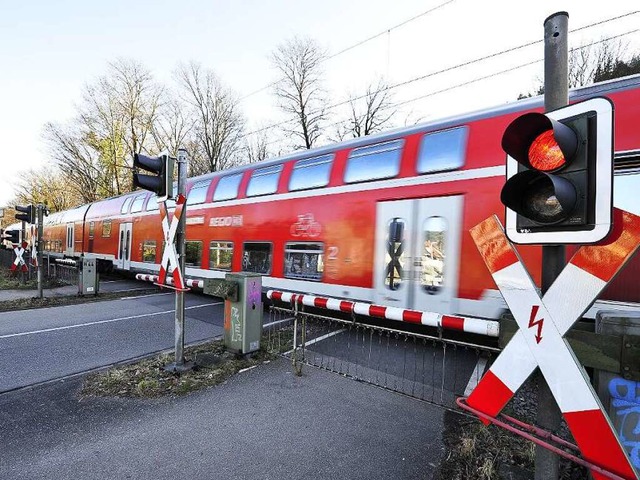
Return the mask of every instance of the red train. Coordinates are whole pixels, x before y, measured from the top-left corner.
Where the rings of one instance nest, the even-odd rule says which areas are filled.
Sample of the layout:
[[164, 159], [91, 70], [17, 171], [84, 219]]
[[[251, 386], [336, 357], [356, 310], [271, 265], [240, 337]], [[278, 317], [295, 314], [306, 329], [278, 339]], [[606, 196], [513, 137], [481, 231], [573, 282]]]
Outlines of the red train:
[[[542, 109], [542, 98], [533, 98], [486, 110], [343, 142], [189, 179], [188, 183], [186, 276], [191, 278], [222, 277], [229, 271], [250, 271], [262, 273], [264, 287], [365, 301], [426, 311], [485, 317], [497, 317], [505, 306], [467, 230], [494, 213], [505, 218], [499, 194], [505, 180], [505, 155], [500, 146], [501, 136], [509, 122], [527, 110]], [[126, 271], [158, 272], [162, 253], [162, 232], [156, 197], [143, 190], [50, 215], [45, 222], [44, 250], [52, 255], [75, 257], [88, 254], [107, 266]], [[631, 211], [640, 210], [635, 192], [640, 190], [638, 170], [640, 155], [640, 75], [571, 91], [571, 102], [604, 95], [615, 104], [616, 205]], [[626, 305], [640, 300], [640, 290], [636, 282], [640, 259], [628, 266], [602, 298]], [[539, 282], [541, 254], [539, 246], [519, 249], [534, 278]]]

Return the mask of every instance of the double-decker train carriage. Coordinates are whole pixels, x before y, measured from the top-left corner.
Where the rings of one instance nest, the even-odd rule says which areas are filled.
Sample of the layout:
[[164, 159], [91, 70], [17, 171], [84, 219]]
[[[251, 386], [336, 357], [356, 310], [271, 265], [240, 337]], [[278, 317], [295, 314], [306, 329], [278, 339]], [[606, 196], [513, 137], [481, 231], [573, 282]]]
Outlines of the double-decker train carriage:
[[[500, 147], [503, 130], [515, 117], [530, 109], [542, 110], [542, 99], [537, 97], [486, 110], [368, 136], [189, 179], [187, 183], [186, 276], [191, 278], [222, 277], [231, 270], [263, 273], [263, 287], [349, 299], [432, 312], [496, 318], [505, 306], [467, 230], [495, 212], [503, 220], [505, 211], [498, 197], [505, 180], [505, 154]], [[44, 250], [58, 256], [94, 256], [105, 266], [127, 271], [157, 272], [162, 255], [162, 229], [156, 197], [148, 192], [138, 191], [51, 215], [45, 221]], [[640, 209], [635, 193], [640, 187], [637, 165], [640, 158], [640, 76], [633, 76], [571, 91], [571, 102], [606, 95], [615, 104], [616, 205], [637, 213]], [[627, 306], [640, 300], [640, 290], [633, 280], [640, 267], [640, 259], [631, 264], [608, 289], [603, 298]], [[540, 247], [524, 247], [519, 250], [535, 280], [539, 283], [541, 255]]]

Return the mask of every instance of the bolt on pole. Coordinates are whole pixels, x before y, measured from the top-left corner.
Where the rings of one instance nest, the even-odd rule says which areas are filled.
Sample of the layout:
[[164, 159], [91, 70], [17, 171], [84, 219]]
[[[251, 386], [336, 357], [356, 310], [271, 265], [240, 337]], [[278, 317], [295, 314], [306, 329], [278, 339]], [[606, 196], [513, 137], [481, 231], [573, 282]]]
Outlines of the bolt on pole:
[[[544, 22], [544, 103], [546, 112], [560, 108], [568, 105], [568, 20], [569, 16], [567, 12], [557, 12], [547, 18]], [[557, 432], [561, 423], [561, 413], [547, 384], [542, 376], [538, 374], [538, 401], [537, 424], [551, 432]], [[564, 245], [542, 245], [542, 281], [541, 285], [542, 295], [546, 292], [563, 269], [566, 262], [566, 249]], [[559, 476], [559, 459], [556, 454], [540, 446], [536, 446], [535, 469], [535, 480], [557, 480]]]

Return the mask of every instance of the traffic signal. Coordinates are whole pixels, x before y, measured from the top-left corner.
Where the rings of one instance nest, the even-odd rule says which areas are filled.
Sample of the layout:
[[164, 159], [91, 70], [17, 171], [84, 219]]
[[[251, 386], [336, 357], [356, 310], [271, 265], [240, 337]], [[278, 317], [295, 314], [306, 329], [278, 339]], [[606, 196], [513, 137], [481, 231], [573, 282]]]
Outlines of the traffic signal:
[[9, 241], [13, 244], [20, 244], [20, 231], [18, 230], [9, 230], [11, 231], [4, 230], [4, 232], [0, 232], [0, 239], [3, 241]]
[[535, 244], [596, 243], [605, 237], [612, 228], [613, 154], [613, 103], [605, 98], [595, 98], [546, 113], [527, 113], [517, 118], [506, 128], [502, 140], [502, 147], [508, 155], [507, 162], [507, 180], [501, 192], [501, 200], [506, 208], [506, 232], [511, 242], [523, 244]]
[[[174, 159], [167, 154], [163, 154], [157, 157], [148, 157], [137, 152], [134, 156], [134, 162], [133, 185], [134, 189], [138, 187], [154, 192], [157, 196], [159, 201], [165, 201], [170, 198], [173, 198], [173, 183]], [[137, 169], [143, 169], [156, 175], [139, 174]]]
[[26, 206], [15, 206], [15, 211], [23, 213], [16, 213], [15, 216], [16, 219], [27, 223], [32, 224], [36, 223], [36, 207], [33, 205]]

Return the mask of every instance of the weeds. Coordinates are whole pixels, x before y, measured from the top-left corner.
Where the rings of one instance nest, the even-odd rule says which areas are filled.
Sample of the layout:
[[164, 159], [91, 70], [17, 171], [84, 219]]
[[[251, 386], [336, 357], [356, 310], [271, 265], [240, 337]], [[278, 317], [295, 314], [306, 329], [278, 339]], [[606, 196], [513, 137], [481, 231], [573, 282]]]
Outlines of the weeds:
[[106, 396], [150, 398], [172, 395], [179, 396], [222, 383], [241, 370], [268, 362], [276, 356], [261, 350], [249, 357], [238, 357], [225, 351], [222, 341], [216, 341], [185, 349], [185, 360], [197, 363], [193, 370], [178, 375], [164, 370], [164, 366], [172, 362], [173, 355], [163, 354], [131, 364], [115, 367], [107, 371], [88, 376], [85, 380], [81, 394], [85, 397], [94, 396]]

